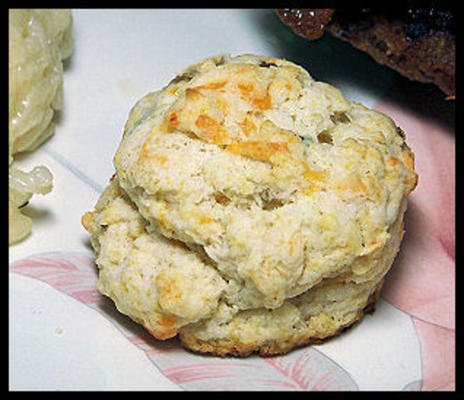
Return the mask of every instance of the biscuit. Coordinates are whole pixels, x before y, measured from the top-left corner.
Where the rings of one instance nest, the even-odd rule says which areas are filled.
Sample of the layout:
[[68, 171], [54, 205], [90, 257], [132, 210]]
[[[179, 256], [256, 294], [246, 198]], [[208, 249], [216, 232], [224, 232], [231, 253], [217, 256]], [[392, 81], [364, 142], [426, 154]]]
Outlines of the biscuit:
[[325, 83], [315, 81], [303, 68], [285, 60], [246, 54], [234, 57], [226, 55], [209, 58], [184, 70], [160, 91], [150, 93], [140, 100], [130, 112], [122, 140], [114, 158], [116, 172], [93, 211], [85, 214], [82, 221], [91, 237], [99, 270], [98, 289], [113, 300], [118, 309], [143, 326], [159, 340], [178, 335], [183, 345], [191, 350], [219, 355], [282, 354], [296, 347], [334, 336], [362, 317], [364, 310], [374, 305], [384, 279], [400, 247], [407, 197], [417, 183], [413, 154], [405, 142], [405, 135], [387, 116], [345, 99], [340, 91]]

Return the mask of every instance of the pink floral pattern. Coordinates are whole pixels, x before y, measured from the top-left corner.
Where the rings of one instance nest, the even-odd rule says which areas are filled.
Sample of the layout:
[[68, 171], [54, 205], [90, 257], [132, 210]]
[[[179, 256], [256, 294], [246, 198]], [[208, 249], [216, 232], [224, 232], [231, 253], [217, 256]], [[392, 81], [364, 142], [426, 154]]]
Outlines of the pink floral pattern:
[[[416, 166], [419, 176], [419, 185], [411, 196], [405, 220], [406, 233], [402, 249], [385, 283], [382, 297], [399, 309], [411, 316], [421, 346], [422, 380], [410, 382], [402, 388], [409, 391], [426, 390], [455, 391], [455, 206], [454, 135], [438, 124], [427, 120], [385, 101], [377, 105], [377, 109], [391, 116], [406, 133], [408, 143], [416, 154]], [[358, 386], [347, 371], [313, 347], [304, 348], [283, 356], [268, 358], [253, 357], [246, 359], [222, 359], [194, 354], [183, 350], [176, 339], [163, 342], [157, 341], [142, 328], [117, 312], [111, 301], [96, 291], [97, 272], [93, 258], [85, 254], [56, 252], [32, 256], [10, 264], [10, 271], [41, 280], [101, 313], [115, 324], [131, 343], [143, 350], [156, 367], [167, 377], [185, 390], [322, 390], [357, 390]]]
[[417, 171], [419, 175], [419, 185], [411, 196], [405, 219], [405, 236], [401, 251], [386, 281], [382, 295], [384, 299], [410, 315], [415, 325], [421, 348], [423, 382], [421, 386], [422, 390], [455, 390], [455, 142], [454, 133], [439, 123], [387, 101], [383, 101], [377, 105], [376, 109], [392, 117], [395, 121], [406, 133], [408, 143], [415, 153]]
[[[454, 136], [439, 124], [428, 121], [385, 101], [377, 105], [377, 109], [391, 116], [406, 133], [408, 142], [416, 155], [416, 168], [420, 177], [419, 185], [411, 196], [405, 220], [406, 235], [399, 255], [386, 281], [382, 295], [383, 299], [411, 316], [421, 348], [422, 379], [410, 382], [402, 388], [406, 391], [431, 390], [455, 390], [455, 261]], [[10, 271], [43, 281], [99, 312], [113, 323], [131, 343], [141, 349], [153, 364], [167, 377], [185, 390], [233, 391], [248, 390], [280, 390], [313, 391], [358, 390], [357, 384], [347, 371], [313, 346], [300, 349], [283, 356], [267, 358], [252, 357], [245, 359], [233, 358], [223, 359], [194, 354], [183, 349], [176, 338], [163, 342], [156, 340], [141, 327], [116, 311], [112, 302], [96, 291], [97, 271], [93, 257], [80, 253], [52, 252], [28, 257], [10, 264]]]

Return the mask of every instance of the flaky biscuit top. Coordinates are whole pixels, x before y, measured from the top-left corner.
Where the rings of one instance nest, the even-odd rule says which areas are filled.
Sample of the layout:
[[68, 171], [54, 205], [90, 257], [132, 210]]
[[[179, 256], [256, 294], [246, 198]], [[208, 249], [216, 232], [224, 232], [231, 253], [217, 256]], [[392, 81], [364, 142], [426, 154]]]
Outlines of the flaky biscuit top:
[[228, 302], [242, 309], [261, 307], [277, 308], [287, 299], [305, 292], [325, 278], [353, 272], [351, 267], [357, 259], [380, 252], [389, 238], [389, 230], [398, 215], [402, 200], [413, 190], [417, 182], [413, 155], [406, 144], [404, 134], [389, 117], [345, 99], [339, 90], [325, 83], [316, 81], [302, 68], [285, 60], [247, 55], [232, 57], [225, 55], [208, 59], [185, 70], [160, 91], [148, 94], [135, 105], [126, 124], [123, 138], [114, 159], [118, 181], [147, 224], [147, 230], [181, 242], [194, 251], [204, 255], [227, 284], [221, 287]]

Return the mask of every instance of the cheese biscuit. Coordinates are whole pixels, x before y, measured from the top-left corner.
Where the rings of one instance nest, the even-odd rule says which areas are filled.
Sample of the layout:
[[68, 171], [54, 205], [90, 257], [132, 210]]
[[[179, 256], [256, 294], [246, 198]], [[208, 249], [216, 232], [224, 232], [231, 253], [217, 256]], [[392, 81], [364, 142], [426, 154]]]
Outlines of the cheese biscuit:
[[90, 232], [99, 271], [98, 289], [113, 300], [119, 310], [141, 324], [158, 339], [165, 339], [178, 335], [183, 345], [192, 350], [223, 356], [229, 354], [243, 356], [256, 352], [262, 355], [283, 354], [296, 347], [334, 336], [362, 317], [365, 310], [373, 307], [384, 279], [400, 248], [407, 197], [417, 184], [413, 154], [405, 142], [405, 135], [389, 117], [346, 99], [338, 89], [313, 79], [302, 67], [285, 60], [246, 54], [234, 57], [226, 55], [209, 58], [184, 70], [160, 91], [150, 93], [140, 100], [130, 112], [122, 140], [114, 158], [115, 175], [93, 210], [83, 217], [84, 226]]

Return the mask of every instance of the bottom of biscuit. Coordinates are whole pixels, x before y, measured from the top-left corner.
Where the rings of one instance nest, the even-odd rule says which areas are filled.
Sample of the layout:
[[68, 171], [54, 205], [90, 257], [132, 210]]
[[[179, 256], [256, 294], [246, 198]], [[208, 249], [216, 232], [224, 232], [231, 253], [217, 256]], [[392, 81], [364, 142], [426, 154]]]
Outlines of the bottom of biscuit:
[[[366, 313], [373, 313], [383, 284], [383, 279], [377, 286], [375, 290], [370, 296], [365, 306], [357, 312], [355, 316], [349, 321], [339, 326], [335, 329], [330, 329], [317, 336], [303, 333], [287, 339], [283, 341], [271, 341], [258, 345], [242, 343], [232, 339], [216, 339], [204, 341], [188, 333], [180, 333], [179, 338], [183, 347], [196, 353], [207, 354], [223, 357], [229, 356], [246, 357], [254, 353], [264, 357], [269, 356], [282, 355], [300, 347], [312, 344], [321, 344], [328, 340], [337, 336], [357, 322], [361, 320]], [[308, 324], [308, 332], [311, 330]]]

